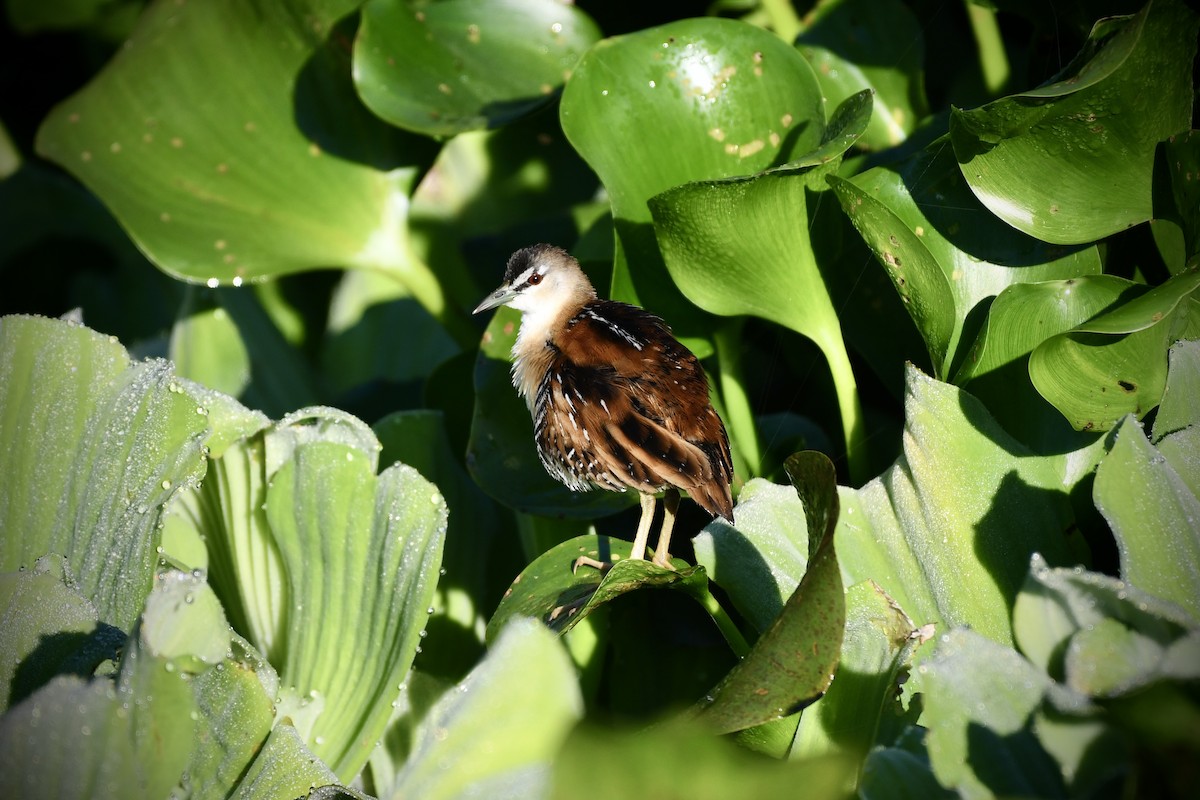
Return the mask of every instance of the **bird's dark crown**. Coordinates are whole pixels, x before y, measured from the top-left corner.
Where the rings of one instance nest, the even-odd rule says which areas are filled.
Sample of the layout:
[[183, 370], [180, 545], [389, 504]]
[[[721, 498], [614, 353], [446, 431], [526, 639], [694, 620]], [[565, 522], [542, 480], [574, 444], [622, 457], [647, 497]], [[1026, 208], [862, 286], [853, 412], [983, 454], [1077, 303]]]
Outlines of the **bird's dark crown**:
[[505, 285], [511, 285], [514, 280], [524, 272], [539, 261], [551, 256], [555, 258], [568, 259], [572, 257], [564, 250], [556, 246], [544, 243], [540, 243], [517, 250], [508, 260], [503, 280]]

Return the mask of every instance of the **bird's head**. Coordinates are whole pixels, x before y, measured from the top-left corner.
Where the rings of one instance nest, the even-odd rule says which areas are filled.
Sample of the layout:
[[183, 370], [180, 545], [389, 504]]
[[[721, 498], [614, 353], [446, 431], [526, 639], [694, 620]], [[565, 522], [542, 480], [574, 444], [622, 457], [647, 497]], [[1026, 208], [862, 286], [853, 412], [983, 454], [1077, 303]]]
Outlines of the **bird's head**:
[[481, 302], [474, 310], [476, 314], [503, 305], [508, 305], [524, 314], [556, 319], [565, 309], [581, 305], [596, 297], [594, 289], [575, 258], [561, 248], [546, 244], [537, 244], [517, 251], [509, 259], [502, 285]]

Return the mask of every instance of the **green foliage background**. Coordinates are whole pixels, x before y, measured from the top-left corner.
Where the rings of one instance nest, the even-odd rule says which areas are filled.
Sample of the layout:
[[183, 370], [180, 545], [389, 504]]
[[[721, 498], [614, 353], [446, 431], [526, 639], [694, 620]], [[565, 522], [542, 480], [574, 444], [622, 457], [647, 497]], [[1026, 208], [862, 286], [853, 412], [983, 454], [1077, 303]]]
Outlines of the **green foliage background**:
[[[0, 771], [16, 794], [35, 797], [1046, 797], [1189, 796], [1200, 746], [1200, 141], [1194, 134], [1198, 13], [1181, 0], [1040, 3], [859, 0], [561, 4], [555, 0], [53, 0], [8, 0], [0, 60], [0, 560]], [[625, 560], [638, 509], [628, 495], [567, 492], [539, 467], [527, 412], [508, 381], [516, 312], [470, 318], [514, 249], [543, 240], [574, 252], [602, 293], [657, 312], [704, 362], [735, 453], [736, 526], [712, 521], [685, 502], [673, 571]], [[617, 562], [606, 573], [572, 566], [580, 555]]]

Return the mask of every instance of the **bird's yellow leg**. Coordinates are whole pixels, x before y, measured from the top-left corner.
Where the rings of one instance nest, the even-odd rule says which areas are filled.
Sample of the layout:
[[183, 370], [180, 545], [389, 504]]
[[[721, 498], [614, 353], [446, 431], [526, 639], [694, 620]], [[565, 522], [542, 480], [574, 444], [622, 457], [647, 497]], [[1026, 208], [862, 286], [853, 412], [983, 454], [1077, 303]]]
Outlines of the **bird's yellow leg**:
[[642, 515], [635, 538], [630, 555], [630, 560], [644, 560], [649, 532], [653, 519], [656, 501], [655, 496], [648, 494], [641, 494], [640, 498], [642, 510]]
[[669, 548], [673, 525], [680, 502], [680, 496], [678, 490], [669, 487], [664, 494], [664, 518], [656, 550], [652, 560], [654, 564], [668, 569], [672, 569], [670, 558]]

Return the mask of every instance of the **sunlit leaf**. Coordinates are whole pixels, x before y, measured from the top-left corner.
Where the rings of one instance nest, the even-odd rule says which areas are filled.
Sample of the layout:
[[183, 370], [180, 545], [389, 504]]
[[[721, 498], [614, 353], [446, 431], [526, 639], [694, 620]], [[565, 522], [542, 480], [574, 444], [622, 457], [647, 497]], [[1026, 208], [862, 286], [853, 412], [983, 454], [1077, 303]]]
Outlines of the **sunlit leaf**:
[[454, 0], [450, 2], [416, 4], [402, 0], [371, 0], [365, 4], [354, 52], [354, 82], [365, 103], [382, 118], [400, 127], [435, 136], [448, 136], [470, 130], [501, 125], [546, 103], [566, 79], [578, 59], [600, 35], [598, 28], [580, 9], [551, 0]]
[[437, 702], [414, 732], [413, 748], [388, 797], [396, 799], [415, 797], [437, 799], [470, 796], [503, 797], [544, 797], [553, 759], [583, 710], [575, 670], [563, 646], [538, 622], [515, 618], [499, 634], [483, 661], [465, 678]]
[[951, 136], [963, 176], [981, 202], [1015, 228], [1043, 240], [1061, 244], [1089, 243], [1150, 219], [1152, 212], [1151, 180], [1157, 143], [1189, 128], [1192, 100], [1189, 72], [1178, 65], [1191, 63], [1196, 54], [1199, 17], [1177, 0], [1152, 0], [1134, 17], [1106, 20], [1097, 25], [1080, 55], [1052, 83], [969, 110], [952, 111]]
[[586, 54], [565, 86], [559, 115], [566, 136], [602, 180], [612, 204], [617, 241], [617, 253], [611, 297], [648, 307], [666, 318], [681, 334], [702, 334], [698, 316], [679, 298], [666, 274], [650, 224], [649, 198], [683, 183], [752, 174], [813, 150], [823, 139], [825, 120], [820, 89], [810, 66], [794, 49], [765, 30], [726, 19], [705, 18], [679, 21], [601, 41]]
[[1200, 336], [1200, 302], [1195, 298], [1200, 285], [1200, 269], [1194, 266], [1189, 271], [1063, 333], [1049, 337], [1035, 348], [1029, 357], [1029, 375], [1036, 389], [1078, 430], [1110, 430], [1126, 413], [1142, 417], [1159, 404], [1167, 378], [1167, 350], [1176, 339]]
[[0, 538], [0, 571], [14, 571], [51, 552], [66, 556], [81, 593], [95, 605], [100, 621], [128, 631], [149, 593], [161, 534], [158, 527], [164, 503], [204, 474], [201, 445], [205, 429], [205, 409], [186, 393], [166, 361], [132, 362], [120, 343], [83, 327], [45, 318], [5, 317], [0, 322], [0, 516], [0, 529], [14, 534]]
[[898, 0], [822, 0], [805, 20], [805, 26], [796, 41], [796, 47], [812, 65], [829, 105], [834, 106], [862, 89], [873, 90], [874, 111], [860, 143], [867, 148], [880, 150], [902, 143], [929, 111], [924, 90], [922, 63], [924, 47], [921, 26], [913, 12]]

